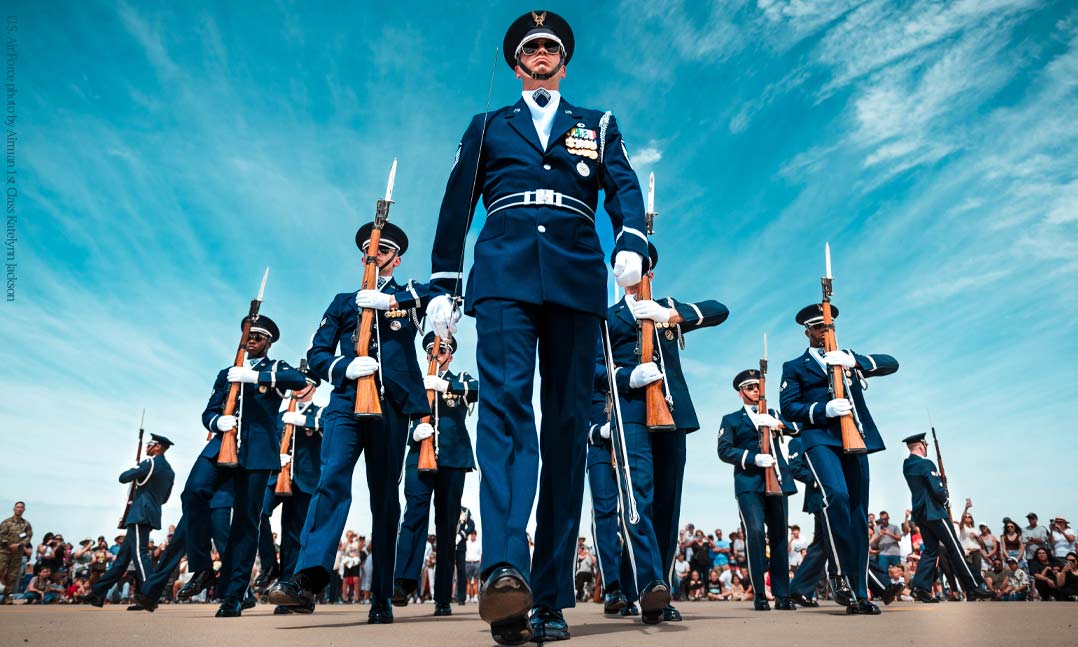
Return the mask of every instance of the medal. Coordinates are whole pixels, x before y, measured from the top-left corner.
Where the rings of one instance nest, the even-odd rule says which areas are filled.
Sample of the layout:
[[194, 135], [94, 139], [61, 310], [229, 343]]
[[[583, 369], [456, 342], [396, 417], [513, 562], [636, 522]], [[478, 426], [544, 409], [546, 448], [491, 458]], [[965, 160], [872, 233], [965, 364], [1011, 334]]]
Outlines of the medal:
[[398, 320], [393, 320], [390, 324], [390, 328], [394, 331], [398, 331], [401, 329], [402, 325], [400, 321]]
[[591, 171], [587, 164], [581, 159], [576, 166], [577, 172], [583, 177], [588, 177]]
[[673, 341], [675, 337], [674, 331], [668, 328], [665, 332], [665, 336], [668, 341]]
[[451, 407], [456, 407], [457, 403], [455, 398], [447, 398], [449, 397], [445, 398], [445, 402], [446, 406]]

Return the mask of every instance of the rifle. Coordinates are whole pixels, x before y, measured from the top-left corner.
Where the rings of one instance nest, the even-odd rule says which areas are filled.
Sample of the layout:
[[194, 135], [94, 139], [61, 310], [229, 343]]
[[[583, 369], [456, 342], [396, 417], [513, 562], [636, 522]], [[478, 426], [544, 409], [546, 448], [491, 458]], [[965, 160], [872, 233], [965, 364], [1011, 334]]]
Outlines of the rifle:
[[[278, 496], [292, 496], [292, 490], [291, 485], [294, 461], [294, 424], [286, 423], [283, 427], [282, 441], [279, 452], [281, 454], [289, 454], [290, 459], [287, 465], [282, 467], [278, 476], [274, 492]], [[286, 412], [295, 412], [297, 407], [297, 399], [294, 389], [291, 394]], [[306, 359], [301, 359], [299, 365], [299, 372], [306, 373]]]
[[[832, 283], [830, 250], [829, 244], [825, 244], [826, 266], [826, 273], [822, 280], [822, 308], [824, 332], [824, 347], [827, 352], [837, 351], [838, 347], [831, 307]], [[839, 416], [843, 452], [847, 454], [861, 454], [867, 452], [863, 437], [860, 421], [854, 408], [850, 415]], [[828, 373], [832, 395], [836, 399], [844, 399], [849, 388], [848, 375], [843, 367], [835, 365], [829, 367]]]
[[[258, 320], [260, 307], [264, 294], [264, 290], [268, 277], [269, 268], [267, 266], [262, 279], [257, 297], [251, 301], [248, 315], [243, 321], [241, 331], [241, 337], [234, 360], [233, 367], [242, 367], [246, 358], [246, 345], [252, 324]], [[217, 462], [219, 467], [233, 467], [238, 465], [238, 442], [237, 437], [238, 425], [230, 430], [223, 433]], [[227, 416], [233, 416], [236, 410], [238, 398], [243, 385], [239, 382], [231, 382], [222, 415]], [[208, 440], [212, 438], [213, 432], [209, 433]]]
[[[421, 440], [418, 461], [418, 471], [423, 472], [437, 473], [437, 458], [433, 436]], [[427, 375], [438, 375], [438, 355], [441, 349], [441, 337], [436, 335], [434, 339]], [[437, 427], [438, 419], [433, 413], [437, 407], [436, 403], [438, 396], [438, 392], [432, 389], [426, 392], [429, 406], [433, 414], [421, 419], [421, 423], [427, 423]]]
[[[137, 479], [131, 482], [124, 511], [121, 517], [117, 528], [123, 531], [126, 527], [126, 521], [134, 501]], [[145, 409], [143, 409], [140, 421], [138, 439], [138, 444], [136, 454], [136, 465], [141, 462], [141, 458], [143, 445]]]
[[932, 425], [931, 430], [937, 461], [941, 481], [948, 494], [948, 500], [945, 505], [948, 513], [948, 517], [953, 525], [953, 514], [949, 500], [949, 490], [945, 468], [943, 463], [939, 444], [934, 425]]
[[[670, 404], [664, 391], [665, 380], [660, 379], [645, 386], [646, 426], [650, 432], [671, 431], [676, 428], [670, 409]], [[641, 363], [652, 361], [657, 337], [655, 322], [649, 319], [641, 319], [638, 346]], [[647, 236], [654, 234], [654, 219], [657, 214], [654, 210], [654, 173], [651, 173], [649, 180], [648, 203], [648, 210], [645, 214]], [[645, 272], [641, 277], [637, 296], [639, 300], [652, 300], [651, 278]]]
[[[377, 201], [375, 218], [364, 260], [364, 270], [361, 289], [377, 289], [378, 266], [377, 261], [377, 251], [380, 244], [381, 231], [388, 218], [397, 165], [397, 161], [394, 157], [389, 176], [385, 197]], [[353, 413], [354, 417], [362, 419], [382, 418], [382, 410], [375, 375], [371, 374], [357, 379], [355, 405]], [[377, 311], [370, 308], [363, 308], [357, 323], [356, 345], [355, 349], [357, 357], [370, 355], [370, 346], [372, 331]]]
[[[765, 492], [767, 496], [782, 496], [781, 477], [779, 473], [776, 454], [772, 446], [772, 435], [774, 431], [769, 427], [761, 425], [758, 430], [759, 436], [760, 453], [770, 455], [776, 458], [776, 464], [764, 470], [765, 482]], [[767, 338], [765, 333], [764, 338], [764, 352], [759, 364], [760, 370], [758, 410], [761, 414], [769, 414], [766, 398], [766, 377], [768, 361], [767, 356]]]

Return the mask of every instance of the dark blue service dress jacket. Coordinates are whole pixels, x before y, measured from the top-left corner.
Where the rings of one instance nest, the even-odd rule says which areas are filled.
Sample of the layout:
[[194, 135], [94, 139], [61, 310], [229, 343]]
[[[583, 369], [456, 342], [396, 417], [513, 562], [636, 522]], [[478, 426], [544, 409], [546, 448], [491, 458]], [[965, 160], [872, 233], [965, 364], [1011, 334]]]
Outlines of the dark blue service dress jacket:
[[[448, 371], [441, 376], [449, 382], [449, 390], [445, 393], [439, 393], [436, 400], [437, 414], [437, 463], [440, 467], [474, 470], [476, 465], [471, 442], [466, 425], [469, 406], [478, 401], [479, 381], [465, 371], [458, 375]], [[409, 434], [409, 451], [406, 461], [406, 467], [418, 467], [419, 445]], [[420, 421], [416, 419], [412, 428]]]
[[903, 466], [903, 474], [911, 491], [912, 499], [912, 517], [918, 521], [930, 521], [950, 518], [946, 506], [949, 499], [947, 491], [943, 484], [942, 479], [933, 461], [925, 457], [912, 454], [905, 459]]
[[161, 506], [168, 501], [175, 479], [175, 475], [168, 461], [163, 454], [144, 459], [136, 466], [122, 473], [119, 478], [120, 483], [135, 482], [135, 491], [132, 504], [126, 518], [126, 525], [145, 524], [155, 529], [161, 529]]
[[[735, 495], [753, 492], [763, 493], [766, 489], [763, 469], [756, 466], [754, 461], [760, 449], [759, 444], [760, 439], [758, 430], [743, 406], [739, 410], [725, 415], [722, 420], [718, 436], [718, 455], [721, 460], [734, 466], [735, 482]], [[775, 447], [781, 487], [784, 494], [789, 495], [797, 492], [792, 473], [780, 449]], [[782, 421], [788, 433], [797, 433], [796, 425], [783, 419], [777, 411], [770, 409], [770, 414]]]

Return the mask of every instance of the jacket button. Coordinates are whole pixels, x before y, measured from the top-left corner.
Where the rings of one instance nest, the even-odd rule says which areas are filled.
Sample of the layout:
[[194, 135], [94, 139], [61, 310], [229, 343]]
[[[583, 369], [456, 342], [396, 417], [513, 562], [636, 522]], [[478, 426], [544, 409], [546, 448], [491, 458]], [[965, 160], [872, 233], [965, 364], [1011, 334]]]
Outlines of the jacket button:
[[539, 225], [537, 228], [537, 230], [541, 233], [545, 233], [546, 229], [547, 228], [543, 225]]
[[550, 164], [544, 164], [543, 167], [544, 169], [549, 171], [552, 168]]

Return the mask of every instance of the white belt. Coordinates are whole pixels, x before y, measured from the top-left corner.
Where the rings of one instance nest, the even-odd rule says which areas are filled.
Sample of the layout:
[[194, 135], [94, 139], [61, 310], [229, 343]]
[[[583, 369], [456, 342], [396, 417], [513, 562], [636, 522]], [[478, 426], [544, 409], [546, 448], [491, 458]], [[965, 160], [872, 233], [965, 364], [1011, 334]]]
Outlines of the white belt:
[[490, 204], [487, 211], [488, 216], [505, 209], [522, 206], [551, 206], [572, 211], [587, 218], [594, 223], [594, 213], [587, 203], [574, 197], [548, 189], [539, 189], [532, 191], [528, 191], [507, 195], [494, 200]]

